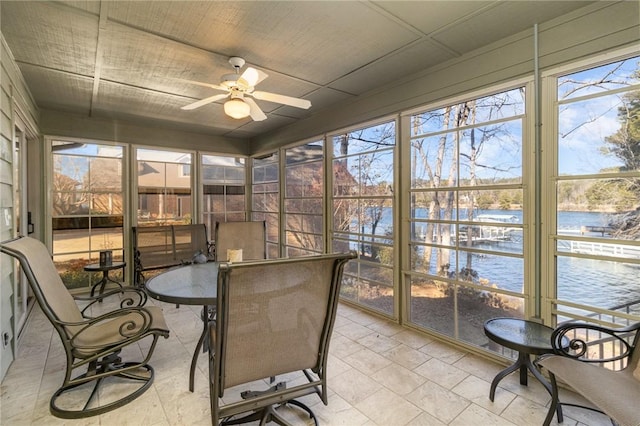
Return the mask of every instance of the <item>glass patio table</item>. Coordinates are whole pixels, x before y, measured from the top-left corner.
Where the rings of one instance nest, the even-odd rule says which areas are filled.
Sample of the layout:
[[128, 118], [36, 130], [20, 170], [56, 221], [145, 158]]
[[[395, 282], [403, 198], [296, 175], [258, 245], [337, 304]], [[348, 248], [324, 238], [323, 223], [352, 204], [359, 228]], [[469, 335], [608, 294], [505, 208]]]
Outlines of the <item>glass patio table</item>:
[[[531, 360], [531, 355], [537, 356], [553, 352], [551, 341], [552, 328], [539, 323], [517, 318], [494, 318], [485, 322], [484, 327], [485, 335], [493, 341], [503, 346], [518, 352], [518, 358], [516, 362], [496, 375], [491, 384], [490, 391], [490, 400], [493, 401], [498, 383], [505, 377], [514, 371], [519, 370], [520, 384], [527, 386], [527, 369], [545, 388], [551, 395], [552, 391], [551, 385], [544, 377], [540, 371]], [[558, 419], [562, 419], [560, 403], [557, 406]], [[568, 341], [562, 343], [568, 345]]]
[[126, 266], [126, 262], [116, 262], [118, 261], [107, 264], [103, 264], [97, 263], [85, 265], [83, 269], [88, 272], [102, 272], [103, 275], [100, 281], [96, 282], [92, 287], [90, 292], [90, 296], [93, 297], [95, 292], [98, 287], [99, 289], [99, 295], [102, 295], [105, 289], [105, 286], [110, 282], [115, 284], [122, 288], [122, 283], [114, 280], [108, 276], [109, 271], [120, 269], [124, 269]]
[[[505, 347], [518, 352], [518, 358], [515, 363], [498, 373], [491, 383], [491, 387], [489, 391], [489, 399], [493, 401], [499, 381], [515, 371], [520, 369], [520, 384], [527, 386], [527, 369], [537, 379], [551, 395], [551, 385], [531, 360], [531, 355], [537, 356], [554, 352], [551, 346], [551, 335], [553, 328], [539, 323], [518, 318], [493, 318], [484, 323], [484, 333], [488, 338]], [[558, 419], [562, 419], [562, 405], [558, 403]], [[563, 345], [569, 342], [563, 340]]]
[[213, 262], [201, 264], [192, 264], [171, 269], [152, 278], [145, 284], [148, 295], [162, 302], [189, 305], [203, 305], [203, 330], [194, 352], [190, 369], [189, 390], [193, 393], [194, 387], [194, 380], [196, 364], [199, 352], [203, 347], [207, 332], [209, 316], [209, 306], [216, 306], [217, 290], [218, 262]]

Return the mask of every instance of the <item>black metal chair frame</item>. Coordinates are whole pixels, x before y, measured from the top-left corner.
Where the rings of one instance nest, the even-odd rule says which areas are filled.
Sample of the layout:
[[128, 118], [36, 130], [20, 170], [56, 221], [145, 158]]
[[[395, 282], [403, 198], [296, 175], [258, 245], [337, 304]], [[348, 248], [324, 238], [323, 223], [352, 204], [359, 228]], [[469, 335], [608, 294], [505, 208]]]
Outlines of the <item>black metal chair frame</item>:
[[[75, 297], [74, 299], [88, 304], [79, 312], [84, 320], [76, 322], [66, 322], [60, 319], [45, 296], [36, 277], [30, 260], [18, 248], [12, 247], [12, 243], [26, 237], [21, 237], [0, 243], [0, 252], [8, 255], [18, 260], [29, 282], [35, 297], [43, 312], [52, 324], [60, 337], [66, 355], [66, 369], [61, 387], [55, 391], [50, 400], [50, 411], [56, 417], [72, 419], [98, 415], [125, 405], [143, 394], [153, 383], [154, 369], [148, 364], [160, 336], [169, 338], [169, 332], [165, 324], [152, 324], [154, 316], [151, 311], [143, 306], [147, 300], [146, 293], [140, 289], [129, 287], [113, 290], [94, 297]], [[77, 338], [94, 326], [127, 317], [119, 326], [117, 340], [106, 346], [78, 346]], [[91, 406], [103, 381], [115, 376], [141, 384], [138, 388], [119, 398], [103, 405]], [[60, 407], [57, 402], [60, 397], [69, 391], [94, 381], [94, 386], [82, 409], [69, 409]], [[147, 353], [141, 361], [131, 362], [123, 362], [119, 355], [121, 349], [149, 336], [153, 339]], [[94, 305], [103, 301], [109, 297], [120, 297], [119, 309], [94, 317], [89, 316], [89, 312]], [[51, 257], [47, 259], [37, 259], [38, 263], [47, 260], [52, 262]]]
[[[580, 362], [600, 364], [629, 361], [634, 356], [634, 352], [640, 344], [640, 322], [625, 327], [615, 328], [608, 327], [593, 323], [588, 323], [580, 321], [572, 321], [556, 326], [551, 337], [551, 343], [555, 355], [544, 355], [535, 362], [544, 364], [544, 360], [548, 357], [557, 355], [570, 358]], [[588, 357], [589, 342], [583, 338], [575, 336], [577, 330], [593, 331], [601, 334], [613, 341], [617, 342], [622, 350], [616, 355], [600, 358]], [[559, 403], [559, 388], [556, 377], [551, 371], [547, 370], [551, 384], [551, 401], [549, 410], [543, 424], [549, 426], [553, 419], [555, 412], [558, 411], [558, 424], [563, 422], [562, 411], [556, 409], [561, 405], [572, 406], [607, 414], [604, 410], [597, 408], [568, 403]], [[611, 419], [612, 424], [616, 426], [615, 422]], [[631, 335], [631, 344], [628, 340]], [[634, 365], [628, 368], [635, 368]]]

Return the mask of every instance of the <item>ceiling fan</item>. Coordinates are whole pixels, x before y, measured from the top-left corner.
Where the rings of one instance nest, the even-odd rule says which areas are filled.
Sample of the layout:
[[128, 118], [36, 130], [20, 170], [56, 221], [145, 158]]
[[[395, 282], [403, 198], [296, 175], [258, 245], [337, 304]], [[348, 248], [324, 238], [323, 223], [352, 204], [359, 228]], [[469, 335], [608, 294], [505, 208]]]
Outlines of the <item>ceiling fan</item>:
[[234, 119], [241, 119], [250, 116], [255, 121], [264, 121], [267, 117], [253, 98], [282, 104], [304, 109], [310, 108], [311, 102], [307, 100], [268, 92], [254, 90], [256, 85], [268, 77], [266, 73], [251, 67], [246, 68], [241, 75], [239, 70], [245, 65], [245, 59], [238, 57], [231, 57], [228, 62], [235, 68], [235, 73], [222, 75], [220, 85], [187, 80], [188, 82], [227, 92], [211, 96], [181, 107], [184, 110], [191, 110], [228, 97], [230, 98], [224, 105], [225, 113]]

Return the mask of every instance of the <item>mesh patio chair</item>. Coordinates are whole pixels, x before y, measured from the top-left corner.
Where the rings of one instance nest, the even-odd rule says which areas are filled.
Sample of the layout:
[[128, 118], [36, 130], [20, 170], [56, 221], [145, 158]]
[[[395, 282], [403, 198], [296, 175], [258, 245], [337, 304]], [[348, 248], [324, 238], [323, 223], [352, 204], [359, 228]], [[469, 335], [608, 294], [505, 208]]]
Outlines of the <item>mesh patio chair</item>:
[[[612, 328], [593, 323], [587, 323], [579, 321], [572, 321], [558, 326], [550, 338], [555, 354], [542, 356], [535, 363], [548, 371], [552, 387], [552, 398], [549, 410], [543, 424], [547, 426], [551, 424], [558, 405], [575, 405], [560, 402], [558, 380], [563, 382], [592, 403], [595, 407], [581, 407], [601, 412], [610, 417], [613, 425], [628, 426], [640, 426], [640, 410], [636, 405], [640, 399], [640, 322], [624, 327]], [[560, 410], [558, 416], [558, 423], [562, 423], [563, 419]], [[568, 345], [561, 343], [569, 341]]]
[[157, 226], [153, 227], [133, 227], [134, 257], [134, 283], [137, 288], [145, 284], [146, 279], [143, 273], [151, 265], [159, 269], [169, 267], [176, 266], [173, 230], [173, 226]]
[[[66, 366], [62, 386], [56, 390], [50, 400], [50, 411], [55, 416], [63, 418], [79, 418], [98, 415], [122, 406], [140, 396], [152, 385], [155, 370], [148, 364], [160, 335], [168, 338], [169, 332], [160, 308], [153, 306], [143, 306], [147, 299], [143, 291], [129, 287], [113, 290], [92, 298], [73, 298], [61, 280], [47, 248], [38, 240], [26, 236], [0, 243], [0, 251], [18, 260], [28, 280], [39, 305], [61, 338], [66, 358]], [[151, 341], [134, 349], [142, 354], [142, 360], [130, 362], [123, 361], [120, 356], [121, 350], [146, 338]], [[89, 314], [94, 311], [105, 311], [110, 304], [108, 298], [115, 299], [115, 309], [94, 317]], [[76, 300], [82, 300], [87, 304], [81, 312]], [[99, 391], [106, 382], [110, 385], [109, 392]]]
[[[212, 423], [226, 425], [257, 421], [261, 424], [271, 421], [281, 424], [288, 424], [280, 409], [281, 406], [294, 406], [303, 410], [291, 410], [317, 421], [312, 411], [296, 399], [306, 395], [317, 394], [326, 406], [327, 402], [327, 362], [329, 343], [335, 319], [343, 270], [345, 263], [356, 256], [354, 252], [349, 254], [322, 255], [296, 258], [220, 264], [218, 280], [217, 320], [210, 322], [209, 336], [210, 342], [209, 362]], [[272, 386], [270, 377], [284, 375], [286, 380]], [[241, 398], [232, 398], [236, 391], [250, 386], [255, 388], [241, 393]]]
[[215, 229], [215, 255], [216, 261], [227, 262], [227, 250], [233, 250], [242, 249], [242, 261], [266, 259], [266, 225], [265, 221], [249, 221], [245, 222], [216, 222]]
[[204, 256], [202, 264], [210, 259], [212, 245], [207, 238], [206, 224], [190, 224], [188, 225], [181, 225], [173, 226], [174, 239], [175, 243], [175, 257], [185, 263], [193, 262], [196, 255], [200, 254]]

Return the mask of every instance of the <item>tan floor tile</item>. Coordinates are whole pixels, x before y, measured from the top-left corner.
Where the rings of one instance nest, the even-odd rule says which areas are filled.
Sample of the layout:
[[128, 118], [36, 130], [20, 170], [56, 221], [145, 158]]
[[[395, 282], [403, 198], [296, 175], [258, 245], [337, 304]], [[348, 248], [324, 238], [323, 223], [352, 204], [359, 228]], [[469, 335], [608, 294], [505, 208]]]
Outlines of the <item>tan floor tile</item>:
[[370, 349], [365, 348], [342, 359], [348, 364], [369, 376], [391, 364], [391, 361], [377, 353], [370, 350]]
[[333, 390], [342, 398], [351, 404], [355, 404], [371, 395], [383, 387], [381, 385], [366, 375], [355, 369], [348, 371], [334, 379], [330, 385]]
[[352, 321], [361, 325], [366, 326], [381, 321], [381, 318], [375, 316], [363, 311], [355, 310], [357, 311], [348, 316]]
[[412, 426], [444, 426], [445, 424], [436, 418], [426, 412], [422, 412], [420, 415], [413, 419], [410, 424]]
[[521, 385], [519, 379], [519, 372], [514, 372], [501, 380], [498, 385], [498, 386], [513, 393], [542, 405], [548, 404], [551, 398], [549, 393], [536, 378], [532, 376], [528, 376], [527, 385]]
[[365, 424], [371, 420], [363, 414], [340, 396], [336, 394], [329, 396], [328, 403], [326, 407], [321, 401], [311, 407], [315, 414], [320, 424], [324, 426], [357, 426]]
[[130, 426], [152, 424], [167, 420], [163, 407], [156, 389], [151, 387], [148, 391], [135, 400], [135, 403], [131, 403], [110, 412], [100, 415], [100, 423], [106, 425]]
[[453, 364], [464, 356], [465, 352], [459, 350], [452, 346], [452, 345], [437, 341], [434, 341], [418, 349], [421, 350], [420, 351], [449, 364]]
[[[539, 425], [546, 414], [550, 396], [534, 377], [529, 377], [529, 386], [520, 386], [517, 373], [506, 377], [497, 389], [495, 403], [488, 400], [490, 382], [505, 366], [466, 352], [422, 334], [340, 303], [336, 328], [332, 337], [328, 365], [329, 406], [325, 406], [315, 394], [300, 398], [314, 410], [322, 426], [399, 426], [405, 424], [416, 426], [507, 424]], [[160, 338], [150, 363], [155, 369], [155, 381], [149, 390], [138, 399], [119, 409], [99, 416], [77, 420], [56, 419], [49, 413], [49, 399], [62, 382], [66, 361], [59, 337], [38, 308], [34, 310], [22, 338], [20, 351], [0, 387], [0, 425], [47, 425], [99, 426], [124, 425], [157, 426], [210, 425], [207, 354], [199, 353], [196, 371], [195, 393], [188, 392], [188, 374], [195, 343], [202, 329], [200, 306], [176, 306], [151, 300], [152, 304], [162, 307], [172, 334], [168, 340]], [[604, 416], [588, 411], [566, 407], [564, 426], [597, 426], [609, 424]], [[150, 342], [144, 341], [124, 352], [135, 357], [150, 346]], [[239, 397], [239, 392], [254, 385], [249, 384], [226, 391], [225, 400]], [[564, 389], [561, 394], [562, 401], [576, 402], [582, 399]], [[283, 375], [297, 383], [303, 379], [289, 375]], [[268, 387], [266, 381], [259, 381], [259, 386]], [[295, 411], [286, 415], [297, 416], [306, 422]]]
[[403, 331], [404, 329], [403, 327], [395, 323], [388, 321], [381, 321], [379, 322], [375, 322], [368, 325], [368, 329], [369, 328], [380, 334], [385, 336], [390, 337], [398, 333]]
[[512, 402], [516, 395], [503, 389], [498, 387], [496, 391], [495, 397], [493, 402], [489, 399], [490, 383], [473, 375], [470, 375], [454, 387], [452, 391], [479, 406], [495, 414], [500, 415], [508, 405]]
[[[453, 426], [466, 426], [471, 425], [494, 426], [515, 426], [517, 425], [475, 404], [471, 404], [457, 417], [448, 425]], [[525, 423], [518, 423], [517, 426], [521, 426]]]
[[[512, 402], [504, 411], [501, 416], [503, 418], [510, 421], [515, 424], [520, 425], [541, 425], [547, 413], [547, 409], [546, 407], [528, 399], [518, 396]], [[570, 426], [575, 423], [568, 419], [561, 424], [565, 426]], [[557, 418], [554, 418], [552, 425], [557, 424]]]
[[[423, 411], [388, 389], [381, 389], [355, 405], [357, 409], [365, 413], [375, 423], [380, 426], [397, 425], [399, 426], [408, 424]], [[393, 410], [388, 408], [393, 406]]]
[[358, 343], [370, 349], [375, 352], [380, 353], [385, 352], [396, 347], [401, 345], [401, 343], [397, 341], [376, 332], [375, 332], [357, 340]]
[[347, 325], [339, 328], [334, 326], [334, 332], [337, 332], [346, 337], [353, 340], [357, 340], [361, 338], [370, 334], [374, 333], [374, 331], [361, 324], [353, 323], [355, 324]]
[[327, 368], [328, 380], [332, 381], [334, 377], [338, 376], [347, 371], [353, 368], [353, 367], [345, 362], [339, 358], [335, 356], [330, 354], [328, 359]]
[[414, 369], [415, 372], [440, 385], [448, 389], [451, 389], [470, 374], [440, 360], [435, 358], [433, 358]]
[[377, 372], [371, 376], [372, 378], [387, 388], [400, 395], [405, 395], [411, 392], [426, 381], [424, 377], [405, 368], [396, 364], [390, 364], [390, 365]]
[[329, 352], [332, 355], [342, 359], [354, 353], [362, 350], [365, 347], [359, 344], [358, 344], [351, 339], [339, 334], [334, 332], [331, 339], [330, 343]]
[[394, 347], [381, 354], [391, 361], [412, 370], [430, 359], [430, 356], [408, 346], [409, 345], [401, 344], [401, 345]]
[[402, 331], [393, 335], [392, 338], [401, 342], [414, 349], [418, 349], [434, 341], [433, 339], [429, 337], [412, 330], [406, 330], [406, 329]]
[[458, 368], [476, 376], [486, 381], [491, 382], [496, 375], [506, 367], [506, 365], [501, 365], [482, 357], [472, 354], [467, 353], [465, 356], [456, 361], [453, 365]]
[[439, 420], [446, 424], [450, 422], [462, 412], [470, 403], [468, 400], [452, 392], [433, 382], [428, 381], [406, 396], [407, 400]]

